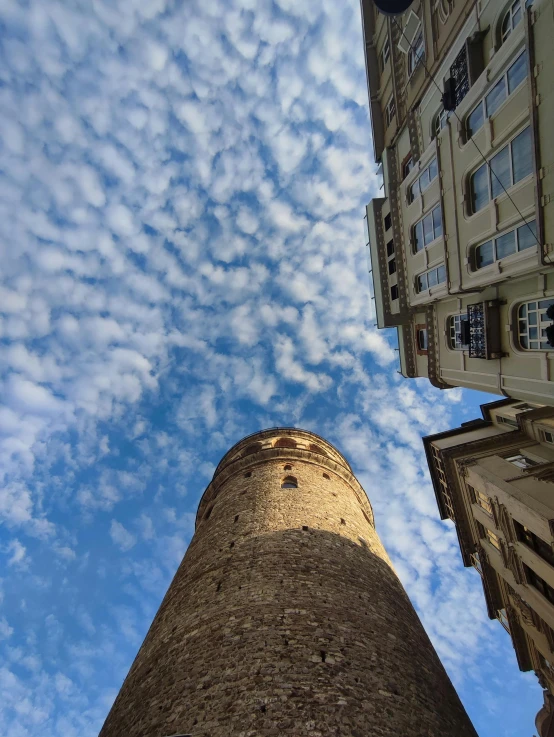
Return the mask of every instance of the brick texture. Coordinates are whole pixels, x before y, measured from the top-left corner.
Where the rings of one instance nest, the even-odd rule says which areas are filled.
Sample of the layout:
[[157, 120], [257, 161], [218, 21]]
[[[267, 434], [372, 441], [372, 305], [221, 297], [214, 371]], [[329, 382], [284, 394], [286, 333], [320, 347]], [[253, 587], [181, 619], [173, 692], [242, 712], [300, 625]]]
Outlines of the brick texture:
[[[101, 731], [100, 737], [164, 737], [181, 733], [195, 737], [426, 737], [477, 737], [475, 732], [389, 560], [374, 528], [371, 506], [346, 461], [331, 445], [309, 432], [281, 429], [261, 432], [238, 443], [222, 460], [199, 505], [195, 535]], [[285, 476], [296, 477], [298, 488], [280, 488]], [[273, 447], [278, 439], [295, 440], [296, 448]]]

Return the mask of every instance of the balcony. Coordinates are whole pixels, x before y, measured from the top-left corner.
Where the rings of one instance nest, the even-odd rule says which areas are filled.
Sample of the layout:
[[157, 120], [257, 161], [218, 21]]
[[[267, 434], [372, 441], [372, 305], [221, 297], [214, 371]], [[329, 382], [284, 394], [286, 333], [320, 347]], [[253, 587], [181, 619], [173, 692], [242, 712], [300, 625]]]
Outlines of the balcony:
[[500, 331], [500, 304], [498, 300], [491, 300], [468, 305], [469, 345], [469, 357], [488, 360], [501, 358], [503, 354], [501, 350]]

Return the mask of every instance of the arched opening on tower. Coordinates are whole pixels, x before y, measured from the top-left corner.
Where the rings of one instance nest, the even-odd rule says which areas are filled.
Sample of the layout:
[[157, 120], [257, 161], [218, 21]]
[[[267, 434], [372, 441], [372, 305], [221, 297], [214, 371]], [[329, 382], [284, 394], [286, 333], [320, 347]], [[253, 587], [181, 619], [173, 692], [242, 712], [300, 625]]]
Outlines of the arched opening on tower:
[[297, 444], [295, 440], [291, 438], [280, 438], [274, 443], [274, 447], [279, 448], [296, 448]]
[[263, 447], [262, 443], [258, 442], [256, 442], [246, 447], [242, 454], [242, 456], [246, 456], [257, 452], [261, 450]]
[[317, 453], [323, 455], [327, 455], [327, 453], [318, 445], [314, 444], [310, 444], [309, 446], [309, 450], [315, 453]]
[[298, 488], [298, 485], [296, 477], [290, 476], [286, 476], [286, 477], [282, 479], [281, 486], [281, 488]]

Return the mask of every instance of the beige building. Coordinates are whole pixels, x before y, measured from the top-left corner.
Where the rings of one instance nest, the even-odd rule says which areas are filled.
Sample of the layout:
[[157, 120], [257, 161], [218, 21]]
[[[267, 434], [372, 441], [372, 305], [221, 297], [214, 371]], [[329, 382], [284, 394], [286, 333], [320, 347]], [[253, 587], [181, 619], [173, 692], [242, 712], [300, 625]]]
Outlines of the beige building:
[[455, 524], [464, 565], [475, 567], [481, 576], [489, 618], [497, 618], [511, 636], [520, 670], [534, 670], [546, 693], [547, 708], [536, 718], [540, 737], [554, 736], [550, 703], [554, 689], [554, 408], [505, 399], [482, 406], [483, 419], [466, 423], [460, 428], [427, 437], [423, 440], [441, 518], [450, 518]]
[[547, 311], [554, 302], [554, 67], [551, 57], [554, 32], [554, 0], [501, 0], [420, 0], [401, 16], [387, 17], [377, 12], [371, 0], [361, 0], [375, 160], [379, 162], [383, 180], [382, 194], [368, 204], [366, 216], [378, 328], [397, 327], [401, 369], [405, 377], [426, 377], [438, 388], [461, 386], [537, 403], [554, 405], [554, 351], [546, 331], [554, 323]]
[[395, 572], [376, 532], [371, 504], [344, 457], [328, 442], [311, 432], [290, 428], [273, 428], [242, 439], [223, 457], [198, 506], [195, 534], [104, 725], [100, 737], [236, 737], [240, 735], [262, 737], [400, 737], [478, 737]]

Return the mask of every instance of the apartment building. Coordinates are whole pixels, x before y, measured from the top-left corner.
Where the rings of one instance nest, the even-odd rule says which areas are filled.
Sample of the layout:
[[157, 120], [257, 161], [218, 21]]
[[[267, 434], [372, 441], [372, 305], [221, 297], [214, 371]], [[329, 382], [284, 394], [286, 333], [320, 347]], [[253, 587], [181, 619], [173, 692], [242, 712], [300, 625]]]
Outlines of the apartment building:
[[487, 0], [471, 1], [419, 0], [401, 16], [384, 16], [370, 0], [361, 0], [374, 153], [382, 175], [382, 191], [365, 209], [378, 328], [397, 327], [401, 372], [405, 377], [427, 377], [436, 388], [462, 386], [530, 402], [554, 405], [554, 149], [549, 139], [554, 123], [554, 66], [549, 58], [554, 29], [554, 0]]
[[510, 635], [521, 671], [534, 670], [545, 693], [545, 707], [536, 718], [540, 737], [554, 736], [554, 710], [551, 706], [554, 692], [554, 408], [504, 399], [481, 406], [483, 419], [475, 420], [453, 430], [425, 437], [423, 441], [441, 519], [451, 519], [455, 524], [464, 566], [474, 566], [481, 577], [489, 617], [497, 619]]

